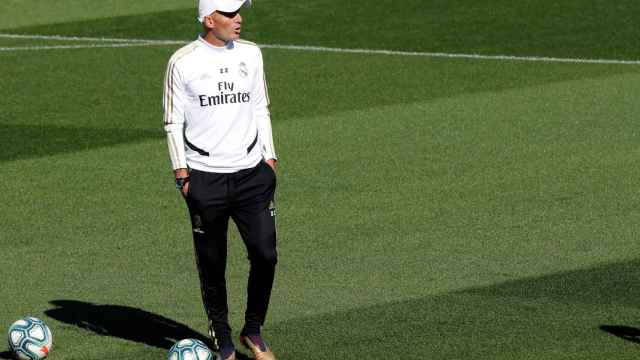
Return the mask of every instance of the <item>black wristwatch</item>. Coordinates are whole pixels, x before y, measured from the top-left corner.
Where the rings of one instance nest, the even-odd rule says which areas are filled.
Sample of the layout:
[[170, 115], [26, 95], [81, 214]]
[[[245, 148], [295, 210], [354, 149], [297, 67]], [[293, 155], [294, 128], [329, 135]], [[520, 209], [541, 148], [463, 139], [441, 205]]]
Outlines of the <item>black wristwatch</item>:
[[176, 185], [176, 189], [181, 190], [183, 189], [185, 185], [189, 182], [190, 178], [187, 176], [188, 177], [176, 178], [175, 185]]

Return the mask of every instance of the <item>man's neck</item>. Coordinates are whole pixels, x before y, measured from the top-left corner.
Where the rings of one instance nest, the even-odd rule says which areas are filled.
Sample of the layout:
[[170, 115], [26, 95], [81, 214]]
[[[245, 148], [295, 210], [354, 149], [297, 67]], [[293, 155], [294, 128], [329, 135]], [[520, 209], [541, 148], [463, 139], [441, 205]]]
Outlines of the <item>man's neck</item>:
[[221, 39], [217, 37], [210, 31], [209, 31], [202, 35], [203, 40], [204, 40], [208, 43], [216, 47], [225, 47], [227, 41]]

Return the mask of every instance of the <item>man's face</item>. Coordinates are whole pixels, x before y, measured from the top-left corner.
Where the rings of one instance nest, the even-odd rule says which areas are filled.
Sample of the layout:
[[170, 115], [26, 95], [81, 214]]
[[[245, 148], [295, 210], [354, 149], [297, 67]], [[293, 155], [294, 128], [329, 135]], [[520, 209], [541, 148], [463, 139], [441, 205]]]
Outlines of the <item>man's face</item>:
[[209, 20], [208, 20], [214, 36], [218, 39], [224, 42], [231, 40], [236, 40], [240, 38], [242, 18], [238, 10], [230, 13], [215, 11], [213, 14], [208, 16]]

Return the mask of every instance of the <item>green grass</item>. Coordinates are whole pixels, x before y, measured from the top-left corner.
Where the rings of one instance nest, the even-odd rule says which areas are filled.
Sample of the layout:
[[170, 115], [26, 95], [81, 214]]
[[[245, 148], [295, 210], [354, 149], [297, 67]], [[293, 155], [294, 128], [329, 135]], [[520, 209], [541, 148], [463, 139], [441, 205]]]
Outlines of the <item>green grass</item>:
[[[532, 0], [514, 2], [506, 0], [440, 0], [427, 2], [416, 0], [370, 2], [359, 0], [338, 3], [334, 0], [321, 0], [310, 2], [294, 2], [286, 0], [264, 0], [256, 3], [252, 10], [245, 12], [245, 37], [260, 43], [319, 45], [337, 47], [520, 55], [598, 58], [614, 58], [637, 59], [640, 53], [636, 45], [636, 24], [634, 14], [640, 13], [640, 4], [632, 1], [617, 2], [613, 5], [607, 1], [570, 0], [561, 2]], [[87, 13], [79, 15], [77, 1], [65, 0], [61, 8], [68, 8], [65, 15], [54, 16], [52, 21], [42, 23], [29, 17], [27, 21], [22, 20], [31, 10], [30, 6], [17, 15], [13, 7], [7, 7], [4, 17], [0, 17], [0, 27], [15, 32], [25, 33], [168, 39], [191, 39], [198, 28], [193, 2], [185, 1], [168, 4], [163, 1], [143, 11], [145, 0], [131, 6], [115, 0], [102, 3], [104, 15]]]
[[58, 23], [137, 14], [146, 14], [151, 12], [181, 9], [194, 9], [197, 3], [190, 0], [166, 0], [144, 1], [111, 0], [97, 1], [73, 0], [61, 0], [56, 2], [55, 6], [44, 0], [5, 0], [0, 3], [0, 28], [12, 28], [24, 26], [49, 25]]
[[[640, 220], [638, 125], [639, 66], [445, 59], [264, 49], [275, 138], [280, 158], [278, 208], [280, 262], [265, 334], [281, 359], [359, 359], [371, 357], [413, 359], [629, 359], [637, 357], [639, 340], [637, 240]], [[42, 317], [53, 329], [55, 344], [51, 359], [161, 359], [176, 338], [205, 336], [206, 321], [201, 303], [185, 205], [173, 188], [162, 127], [161, 90], [166, 62], [176, 46], [126, 48], [0, 52], [0, 130], [2, 177], [6, 179], [0, 221], [0, 262], [4, 277], [0, 293], [0, 328], [27, 314]], [[308, 4], [263, 0], [246, 15], [246, 37], [261, 42], [448, 52], [638, 59], [629, 19], [638, 6], [629, 0], [617, 3], [574, 1], [562, 2], [420, 2], [408, 0], [393, 8], [385, 1], [364, 7], [362, 1], [343, 3], [325, 0]], [[195, 33], [192, 2], [135, 2], [102, 2], [93, 10], [65, 0], [47, 18], [28, 22], [39, 1], [13, 1], [0, 5], [1, 32], [189, 40]], [[247, 267], [243, 246], [232, 225], [228, 277], [232, 327], [242, 327]], [[69, 43], [0, 39], [0, 47]]]

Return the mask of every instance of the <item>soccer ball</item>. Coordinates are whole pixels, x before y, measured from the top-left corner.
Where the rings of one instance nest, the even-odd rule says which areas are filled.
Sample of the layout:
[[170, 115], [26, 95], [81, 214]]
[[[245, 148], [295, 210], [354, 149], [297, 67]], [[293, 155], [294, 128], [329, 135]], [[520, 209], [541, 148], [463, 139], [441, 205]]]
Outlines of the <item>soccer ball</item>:
[[168, 360], [217, 360], [218, 358], [202, 341], [195, 339], [184, 339], [175, 343], [169, 351], [168, 356]]
[[48, 326], [40, 319], [33, 317], [27, 317], [18, 320], [11, 325], [9, 329], [8, 336], [9, 345], [11, 349], [20, 360], [36, 360], [43, 359], [47, 357], [52, 348], [52, 335]]

